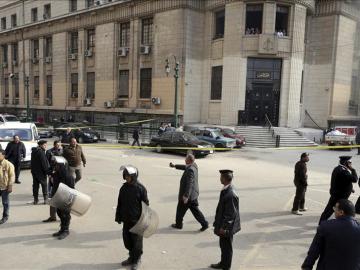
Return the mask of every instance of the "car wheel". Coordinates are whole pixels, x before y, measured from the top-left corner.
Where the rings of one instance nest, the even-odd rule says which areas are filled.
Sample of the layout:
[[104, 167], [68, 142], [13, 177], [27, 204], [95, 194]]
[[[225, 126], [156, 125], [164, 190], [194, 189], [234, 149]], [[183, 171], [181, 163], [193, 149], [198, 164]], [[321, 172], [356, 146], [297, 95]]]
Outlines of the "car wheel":
[[82, 144], [83, 142], [84, 144], [84, 139], [81, 137], [78, 138], [78, 143]]
[[157, 144], [156, 147], [156, 151], [157, 153], [161, 153], [162, 151], [161, 145], [159, 144]]

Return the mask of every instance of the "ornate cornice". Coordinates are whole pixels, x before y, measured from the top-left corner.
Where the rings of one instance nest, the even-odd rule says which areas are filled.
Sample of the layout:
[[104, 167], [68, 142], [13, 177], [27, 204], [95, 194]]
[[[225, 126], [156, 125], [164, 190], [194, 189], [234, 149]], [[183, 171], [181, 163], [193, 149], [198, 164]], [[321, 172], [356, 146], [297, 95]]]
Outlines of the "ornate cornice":
[[334, 0], [318, 0], [316, 3], [315, 14], [313, 15], [318, 17], [322, 16], [337, 15], [342, 15], [357, 21], [360, 21], [360, 11], [357, 4], [342, 1]]

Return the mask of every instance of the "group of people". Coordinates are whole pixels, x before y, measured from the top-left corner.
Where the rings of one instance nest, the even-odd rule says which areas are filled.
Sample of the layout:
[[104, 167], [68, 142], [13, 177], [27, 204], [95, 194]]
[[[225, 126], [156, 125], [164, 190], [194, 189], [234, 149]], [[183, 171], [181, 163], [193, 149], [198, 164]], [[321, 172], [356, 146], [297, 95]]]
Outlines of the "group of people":
[[172, 127], [171, 123], [167, 123], [163, 122], [163, 124], [162, 122], [158, 130], [158, 134], [159, 136], [166, 132], [170, 131], [174, 131], [177, 129], [174, 127]]
[[[149, 201], [146, 188], [140, 183], [138, 178], [139, 174], [138, 169], [130, 165], [121, 168], [123, 171], [123, 178], [126, 182], [122, 186], [119, 191], [118, 202], [115, 217], [115, 221], [120, 224], [123, 223], [123, 240], [125, 248], [129, 251], [129, 257], [121, 263], [124, 266], [130, 266], [132, 270], [137, 270], [143, 251], [143, 237], [133, 233], [129, 230], [138, 222], [141, 215], [142, 207], [142, 203], [149, 205]], [[220, 170], [220, 181], [223, 186], [216, 211], [215, 220], [213, 224], [214, 228], [214, 233], [218, 236], [221, 250], [221, 261], [209, 266], [214, 269], [222, 269], [227, 270], [231, 268], [233, 252], [232, 245], [233, 239], [233, 235], [241, 230], [240, 222], [239, 201], [232, 185], [233, 175], [233, 171], [229, 170]], [[199, 195], [198, 168], [195, 162], [195, 158], [192, 154], [188, 154], [185, 159], [185, 165], [176, 165], [170, 162], [169, 167], [184, 171], [180, 181], [175, 222], [170, 227], [181, 230], [183, 227], [183, 219], [186, 213], [189, 209], [201, 226], [200, 231], [204, 231], [208, 229], [209, 225], [199, 208], [199, 204], [198, 199]]]
[[[348, 200], [351, 194], [355, 192], [352, 184], [357, 182], [360, 187], [360, 180], [355, 170], [352, 165], [351, 156], [340, 156], [339, 165], [334, 168], [331, 176], [330, 191], [330, 198], [320, 218], [318, 229], [302, 267], [303, 270], [308, 270], [312, 269], [317, 259], [319, 259], [317, 269], [335, 270], [339, 269], [350, 270], [360, 269], [360, 225], [355, 219], [356, 209], [353, 203]], [[309, 162], [309, 153], [302, 153], [299, 160], [295, 165], [295, 170], [294, 183], [296, 187], [296, 192], [293, 204], [292, 213], [296, 215], [300, 215], [308, 209], [305, 206], [305, 195], [308, 184], [307, 167], [307, 162]], [[334, 212], [335, 212], [335, 220], [328, 220]]]
[[259, 28], [247, 28], [245, 32], [246, 35], [250, 35], [261, 34], [261, 30], [260, 32]]

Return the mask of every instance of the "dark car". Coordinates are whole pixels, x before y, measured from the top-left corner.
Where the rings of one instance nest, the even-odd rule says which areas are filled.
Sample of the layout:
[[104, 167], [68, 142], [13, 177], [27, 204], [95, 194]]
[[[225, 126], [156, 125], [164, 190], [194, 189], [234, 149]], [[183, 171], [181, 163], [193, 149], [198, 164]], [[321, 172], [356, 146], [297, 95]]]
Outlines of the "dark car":
[[63, 134], [65, 133], [67, 128], [71, 128], [74, 135], [74, 136], [79, 143], [93, 143], [97, 142], [101, 138], [100, 137], [99, 133], [95, 131], [90, 127], [82, 123], [62, 123], [56, 127], [56, 136], [57, 136], [61, 139]]
[[213, 153], [213, 150], [207, 149], [215, 147], [212, 144], [198, 139], [190, 133], [186, 132], [178, 131], [169, 131], [151, 139], [150, 146], [155, 147], [157, 152], [159, 153], [163, 151], [169, 151], [182, 153], [187, 154], [189, 150], [187, 149], [165, 149], [163, 148], [170, 147], [192, 148], [196, 148], [200, 150], [192, 150], [195, 156], [205, 156]]
[[[216, 128], [214, 129], [218, 129], [224, 137], [229, 138], [235, 139], [236, 141], [236, 148], [241, 148], [241, 147], [246, 145], [246, 142], [245, 137], [238, 133], [237, 133], [233, 130], [229, 128], [225, 128], [215, 127]], [[210, 127], [213, 128], [215, 128], [214, 127]]]
[[216, 148], [226, 148], [230, 150], [236, 146], [236, 140], [231, 138], [227, 138], [223, 136], [223, 135], [218, 129], [212, 128], [200, 128], [202, 129], [193, 130], [191, 133], [194, 135], [199, 139], [214, 144]]
[[55, 134], [53, 126], [48, 125], [43, 123], [35, 123], [36, 126], [38, 130], [38, 134], [40, 138], [52, 138], [54, 135]]

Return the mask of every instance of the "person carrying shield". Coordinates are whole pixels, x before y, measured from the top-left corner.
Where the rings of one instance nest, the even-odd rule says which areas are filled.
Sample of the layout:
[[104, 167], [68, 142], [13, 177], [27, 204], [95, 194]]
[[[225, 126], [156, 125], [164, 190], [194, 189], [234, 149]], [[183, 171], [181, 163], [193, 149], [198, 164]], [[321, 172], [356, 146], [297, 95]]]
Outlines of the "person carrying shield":
[[131, 266], [131, 270], [136, 270], [138, 268], [143, 251], [143, 236], [132, 233], [130, 229], [137, 223], [140, 218], [142, 210], [142, 202], [149, 206], [146, 188], [138, 181], [138, 169], [131, 165], [124, 166], [121, 166], [120, 171], [123, 171], [123, 178], [126, 182], [122, 186], [119, 192], [117, 209], [116, 210], [115, 221], [120, 224], [123, 223], [123, 240], [125, 248], [129, 251], [129, 258], [122, 262], [122, 266]]
[[[67, 162], [65, 158], [61, 156], [53, 156], [51, 161], [51, 165], [54, 170], [52, 174], [53, 184], [52, 193], [52, 197], [54, 196], [59, 187], [60, 183], [62, 183], [73, 189], [75, 185], [75, 180], [73, 176], [69, 172], [68, 166]], [[57, 208], [57, 214], [60, 219], [60, 230], [52, 235], [60, 240], [66, 238], [69, 234], [69, 228], [71, 217], [70, 213], [70, 209], [61, 209]]]

